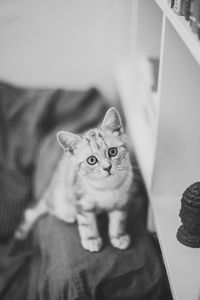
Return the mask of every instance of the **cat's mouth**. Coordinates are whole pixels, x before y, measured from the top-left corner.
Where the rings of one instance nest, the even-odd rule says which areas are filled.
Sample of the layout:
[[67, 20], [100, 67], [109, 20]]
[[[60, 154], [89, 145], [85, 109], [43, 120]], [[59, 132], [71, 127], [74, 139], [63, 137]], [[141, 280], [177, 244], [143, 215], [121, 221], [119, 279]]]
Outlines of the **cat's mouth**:
[[106, 177], [109, 177], [113, 175], [111, 172], [108, 172], [106, 175]]

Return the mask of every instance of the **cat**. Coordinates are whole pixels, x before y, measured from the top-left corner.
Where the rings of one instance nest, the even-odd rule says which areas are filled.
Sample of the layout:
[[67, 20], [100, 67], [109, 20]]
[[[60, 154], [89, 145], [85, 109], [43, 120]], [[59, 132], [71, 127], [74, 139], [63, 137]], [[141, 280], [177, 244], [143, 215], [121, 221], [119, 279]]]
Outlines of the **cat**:
[[109, 221], [108, 230], [110, 242], [115, 247], [121, 249], [125, 249], [129, 247], [130, 243], [130, 237], [126, 232], [127, 207], [131, 188], [133, 181], [133, 172], [128, 148], [127, 139], [121, 120], [120, 114], [116, 108], [112, 107], [107, 111], [101, 124], [98, 128], [91, 129], [81, 135], [77, 135], [66, 131], [61, 131], [57, 133], [57, 138], [59, 145], [63, 148], [64, 152], [58, 164], [54, 174], [47, 189], [34, 207], [27, 209], [24, 214], [24, 219], [15, 234], [16, 238], [21, 239], [25, 238], [35, 223], [42, 215], [47, 214], [53, 215], [59, 219], [69, 223], [77, 221], [81, 244], [83, 248], [91, 252], [95, 252], [100, 250], [102, 246], [102, 239], [99, 233], [96, 216], [101, 212], [107, 212]]

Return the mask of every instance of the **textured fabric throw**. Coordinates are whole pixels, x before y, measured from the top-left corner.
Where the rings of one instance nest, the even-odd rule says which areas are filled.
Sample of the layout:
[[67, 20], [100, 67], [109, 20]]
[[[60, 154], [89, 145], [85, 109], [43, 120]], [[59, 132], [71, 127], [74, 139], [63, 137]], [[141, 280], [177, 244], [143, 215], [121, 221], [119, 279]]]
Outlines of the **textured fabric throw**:
[[33, 201], [32, 180], [36, 157], [40, 142], [49, 132], [57, 127], [60, 128], [66, 127], [77, 132], [95, 125], [105, 112], [104, 105], [100, 99], [99, 93], [94, 89], [85, 92], [56, 90], [39, 90], [18, 88], [2, 83], [0, 85], [0, 192], [1, 196], [0, 207], [0, 240], [9, 238], [19, 222], [23, 209]]
[[86, 300], [121, 299], [148, 300], [171, 299], [161, 258], [154, 241], [146, 229], [145, 221], [146, 209], [146, 197], [143, 185], [138, 182], [133, 196], [135, 200], [130, 206], [130, 215], [128, 221], [128, 231], [131, 236], [132, 244], [127, 250], [116, 249], [109, 244], [106, 232], [107, 220], [101, 215], [99, 222], [104, 244], [100, 252], [93, 254], [86, 251], [81, 247], [76, 224], [67, 224], [50, 216], [42, 217], [38, 222], [26, 240], [22, 241], [17, 241], [13, 238], [13, 234], [20, 222], [24, 209], [36, 201], [47, 185], [61, 153], [55, 137], [56, 132], [64, 129], [76, 133], [82, 132], [97, 125], [105, 113], [107, 106], [103, 98], [96, 89], [89, 89], [85, 91], [68, 91], [64, 90], [19, 88], [5, 83], [0, 83], [0, 300]]

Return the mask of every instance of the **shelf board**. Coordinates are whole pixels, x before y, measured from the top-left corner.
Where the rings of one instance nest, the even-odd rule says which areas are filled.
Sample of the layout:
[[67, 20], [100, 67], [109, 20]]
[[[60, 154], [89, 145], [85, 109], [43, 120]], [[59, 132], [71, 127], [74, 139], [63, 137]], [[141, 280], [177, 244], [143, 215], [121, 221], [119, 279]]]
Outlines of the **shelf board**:
[[193, 33], [191, 27], [189, 26], [189, 22], [186, 21], [183, 16], [179, 16], [168, 6], [167, 1], [168, 0], [154, 0], [160, 8], [166, 17], [170, 22], [181, 38], [200, 66], [200, 42], [198, 39], [197, 35]]
[[194, 300], [199, 299], [200, 293], [200, 249], [191, 248], [183, 245], [176, 239], [176, 234], [178, 227], [182, 224], [179, 216], [180, 206], [181, 205], [180, 196], [175, 197], [165, 196], [156, 196], [149, 194], [150, 200], [153, 212], [156, 229], [164, 260], [168, 276], [174, 299], [179, 300]]

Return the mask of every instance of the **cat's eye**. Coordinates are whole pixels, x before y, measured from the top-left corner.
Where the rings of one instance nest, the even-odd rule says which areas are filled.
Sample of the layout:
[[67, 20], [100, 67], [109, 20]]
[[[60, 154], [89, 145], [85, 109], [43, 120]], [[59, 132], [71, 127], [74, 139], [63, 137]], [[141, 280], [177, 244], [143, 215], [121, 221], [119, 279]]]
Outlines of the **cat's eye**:
[[118, 151], [119, 150], [115, 147], [112, 147], [108, 149], [108, 153], [109, 157], [113, 157], [117, 155]]
[[96, 157], [92, 155], [93, 156], [91, 156], [87, 158], [87, 163], [91, 165], [92, 165], [96, 164], [98, 160], [97, 159]]

